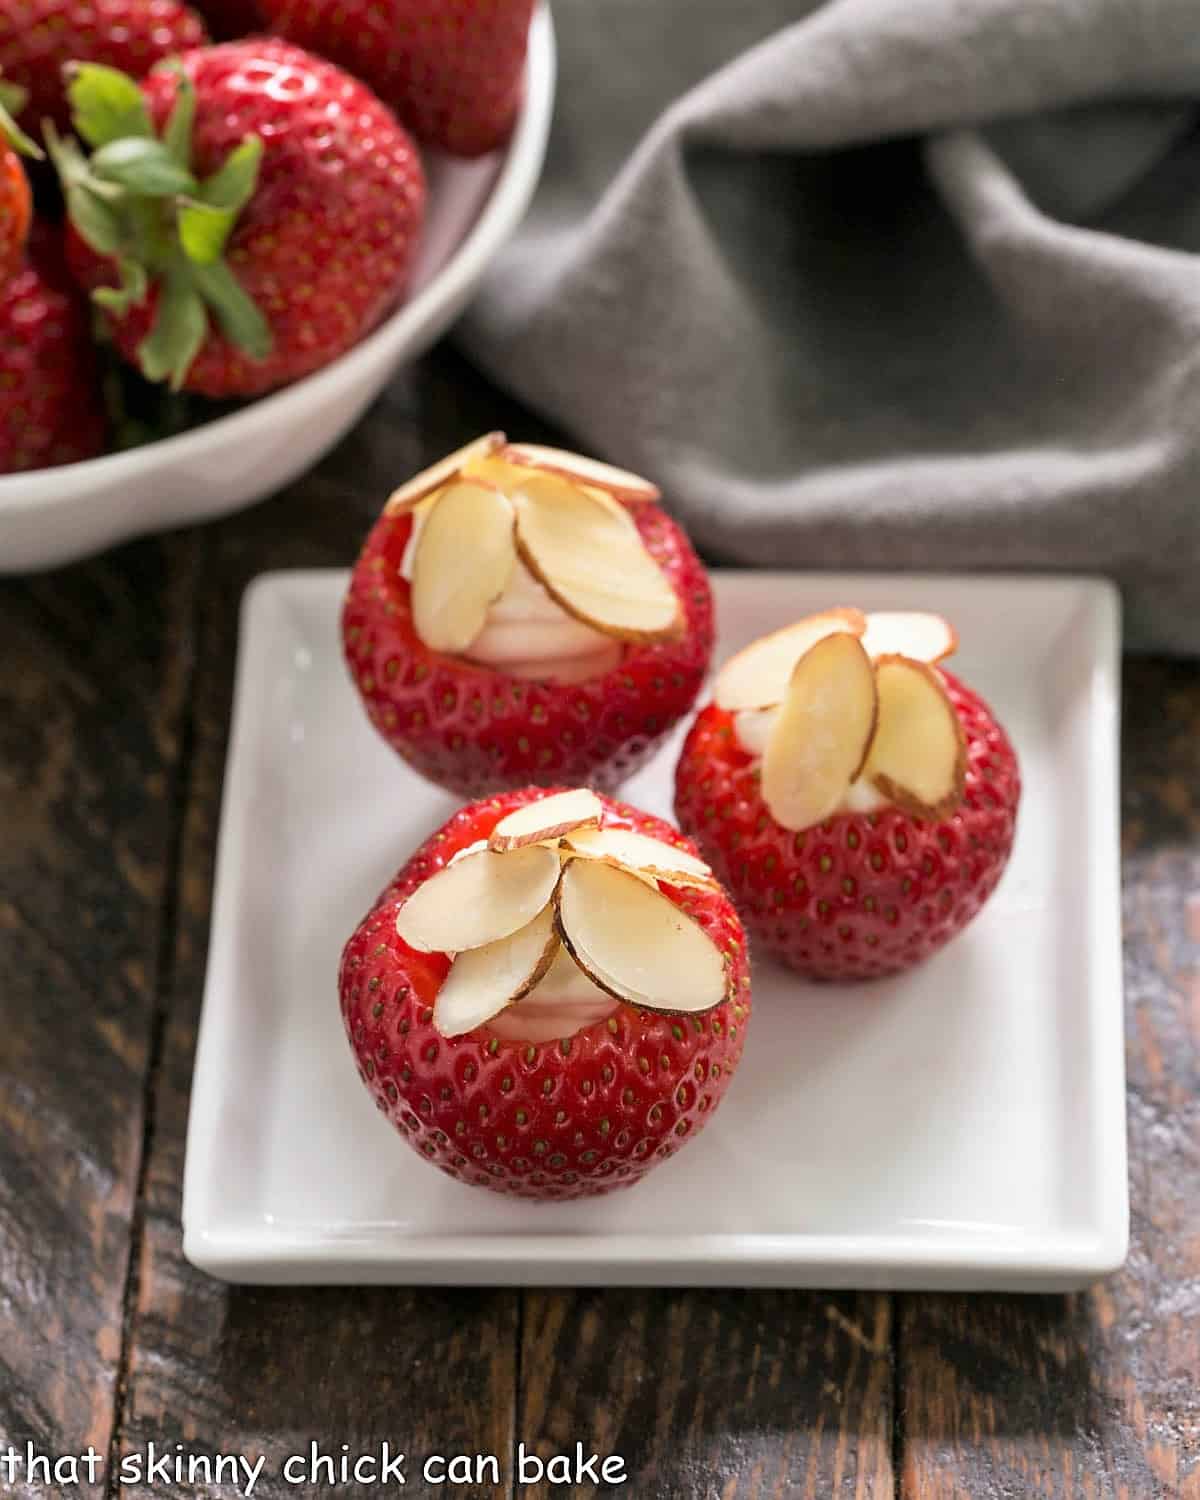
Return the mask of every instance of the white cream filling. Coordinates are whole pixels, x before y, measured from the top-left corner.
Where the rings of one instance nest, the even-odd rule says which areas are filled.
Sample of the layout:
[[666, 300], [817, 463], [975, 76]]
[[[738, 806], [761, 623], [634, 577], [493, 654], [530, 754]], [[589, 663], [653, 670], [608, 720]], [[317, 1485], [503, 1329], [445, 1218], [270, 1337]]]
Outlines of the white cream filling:
[[531, 992], [486, 1023], [488, 1032], [503, 1040], [542, 1043], [568, 1037], [604, 1019], [616, 1009], [619, 1002], [596, 985], [578, 967], [565, 948], [560, 948], [547, 974]]
[[[464, 654], [467, 659], [514, 677], [572, 682], [599, 676], [613, 669], [621, 659], [621, 643], [570, 616], [555, 602], [518, 557], [502, 594], [488, 608], [485, 624]], [[414, 552], [423, 526], [426, 512], [418, 509], [401, 564], [401, 576], [411, 581]]]
[[[759, 761], [764, 756], [767, 741], [778, 712], [778, 708], [744, 710], [734, 714], [734, 728], [736, 737], [743, 750]], [[860, 778], [851, 784], [835, 813], [865, 814], [875, 812], [892, 805], [889, 800], [869, 781]]]

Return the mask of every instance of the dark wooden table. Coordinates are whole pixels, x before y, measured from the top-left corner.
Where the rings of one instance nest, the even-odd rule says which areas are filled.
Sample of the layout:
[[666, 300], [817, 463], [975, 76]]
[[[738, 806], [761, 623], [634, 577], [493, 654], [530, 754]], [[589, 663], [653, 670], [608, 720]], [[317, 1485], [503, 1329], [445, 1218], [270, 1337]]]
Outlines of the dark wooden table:
[[[1133, 1240], [1126, 1271], [1083, 1296], [1053, 1297], [653, 1291], [234, 1290], [196, 1273], [181, 1257], [180, 1194], [189, 1085], [206, 952], [215, 831], [229, 714], [239, 592], [263, 568], [347, 564], [391, 481], [492, 425], [532, 438], [544, 431], [444, 348], [398, 382], [365, 423], [317, 471], [268, 504], [206, 529], [135, 543], [98, 560], [27, 581], [0, 581], [0, 1444], [62, 1457], [94, 1446], [106, 1462], [91, 1492], [237, 1494], [233, 1486], [120, 1485], [116, 1457], [148, 1446], [267, 1456], [257, 1496], [296, 1494], [277, 1474], [282, 1459], [318, 1438], [327, 1451], [373, 1452], [385, 1438], [409, 1454], [509, 1453], [521, 1438], [545, 1454], [574, 1447], [624, 1455], [631, 1480], [622, 1491], [641, 1497], [890, 1496], [1200, 1496], [1200, 666], [1144, 659], [1125, 669], [1124, 890]], [[409, 1464], [406, 1494], [509, 1494], [513, 1485], [433, 1488]], [[49, 1495], [47, 1486], [0, 1466], [0, 1493]], [[369, 1485], [325, 1486], [320, 1493], [375, 1494]]]

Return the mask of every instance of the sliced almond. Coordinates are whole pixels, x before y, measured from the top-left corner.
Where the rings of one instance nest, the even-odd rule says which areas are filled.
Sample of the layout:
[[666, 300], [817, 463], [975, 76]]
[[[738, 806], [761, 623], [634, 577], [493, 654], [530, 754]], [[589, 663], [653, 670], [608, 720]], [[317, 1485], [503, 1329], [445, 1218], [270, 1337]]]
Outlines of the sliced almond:
[[435, 1000], [433, 1022], [436, 1029], [449, 1038], [471, 1032], [532, 991], [550, 969], [560, 945], [552, 903], [548, 902], [529, 923], [503, 939], [460, 953], [456, 956]]
[[629, 872], [597, 860], [574, 858], [565, 866], [556, 897], [559, 931], [569, 952], [586, 975], [603, 990], [630, 1004], [672, 1013], [694, 1013], [712, 1009], [728, 997], [729, 977], [724, 957], [703, 928], [665, 896]]
[[678, 847], [630, 829], [615, 827], [598, 827], [570, 832], [564, 840], [565, 847], [584, 858], [609, 862], [632, 873], [653, 876], [681, 886], [715, 887], [716, 882], [710, 867], [697, 857]]
[[862, 638], [864, 648], [873, 659], [886, 655], [900, 655], [932, 665], [954, 653], [958, 644], [958, 638], [953, 626], [941, 616], [933, 613], [912, 611], [869, 612], [866, 617], [866, 630]]
[[477, 479], [490, 484], [507, 492], [519, 478], [521, 472], [508, 462], [504, 455], [504, 449], [469, 458], [462, 468], [459, 477], [466, 479]]
[[547, 471], [605, 491], [621, 499], [644, 502], [657, 501], [661, 495], [659, 488], [641, 476], [565, 450], [533, 444], [507, 444], [504, 455], [510, 462], [525, 467]]
[[891, 801], [914, 817], [937, 821], [948, 816], [959, 806], [965, 786], [966, 742], [961, 723], [938, 672], [928, 664], [897, 655], [886, 655], [877, 660], [875, 670], [879, 701], [879, 724], [863, 773]]
[[838, 607], [808, 616], [782, 629], [755, 641], [727, 661], [718, 673], [714, 686], [714, 697], [718, 706], [729, 711], [768, 708], [783, 702], [795, 664], [820, 640], [838, 632], [862, 637], [866, 627], [866, 617], [857, 609]]
[[487, 849], [489, 844], [485, 838], [475, 841], [468, 845], [464, 846], [451, 856], [447, 863], [447, 868], [472, 855]]
[[491, 432], [475, 440], [416, 475], [393, 492], [384, 508], [384, 515], [394, 515], [406, 511], [451, 480], [473, 459], [486, 457], [504, 447], [505, 435], [500, 432]]
[[819, 823], [836, 811], [863, 766], [875, 730], [878, 704], [873, 666], [857, 636], [842, 632], [826, 636], [813, 645], [794, 667], [786, 695], [768, 737], [762, 765], [762, 793], [772, 817], [783, 827], [799, 831]]
[[515, 850], [531, 844], [556, 842], [565, 835], [588, 828], [598, 828], [604, 807], [595, 793], [585, 787], [553, 794], [519, 808], [500, 819], [491, 832], [488, 847], [498, 852]]
[[654, 641], [676, 634], [682, 622], [678, 599], [670, 584], [635, 532], [583, 489], [550, 475], [527, 480], [512, 496], [517, 515], [516, 538], [519, 554], [535, 578], [567, 613], [607, 635], [623, 640]]
[[562, 869], [557, 851], [541, 846], [533, 846], [502, 855], [486, 849], [449, 864], [417, 889], [402, 905], [396, 917], [396, 930], [401, 939], [418, 951], [455, 953], [478, 948], [507, 937], [531, 921], [550, 899]]
[[516, 562], [513, 509], [508, 499], [499, 491], [473, 480], [450, 483], [425, 519], [412, 561], [412, 605], [414, 626], [422, 641], [433, 651], [463, 653], [483, 630], [489, 606], [503, 593]]
[[639, 531], [632, 512], [627, 504], [607, 491], [591, 486], [582, 486], [583, 491], [587, 496], [606, 509], [615, 520], [641, 544]]

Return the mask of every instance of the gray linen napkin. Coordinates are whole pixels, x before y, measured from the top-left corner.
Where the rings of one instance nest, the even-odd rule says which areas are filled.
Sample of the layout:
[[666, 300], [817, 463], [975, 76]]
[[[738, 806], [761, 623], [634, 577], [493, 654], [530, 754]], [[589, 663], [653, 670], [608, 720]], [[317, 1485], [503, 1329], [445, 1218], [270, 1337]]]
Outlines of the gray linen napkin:
[[1123, 585], [1131, 646], [1200, 652], [1200, 121], [1200, 0], [680, 0], [555, 0], [561, 68], [556, 123], [545, 177], [524, 228], [496, 264], [462, 331], [468, 349], [494, 379], [543, 410], [590, 450], [654, 476], [709, 557], [733, 563], [804, 567], [1055, 569], [1107, 572]]

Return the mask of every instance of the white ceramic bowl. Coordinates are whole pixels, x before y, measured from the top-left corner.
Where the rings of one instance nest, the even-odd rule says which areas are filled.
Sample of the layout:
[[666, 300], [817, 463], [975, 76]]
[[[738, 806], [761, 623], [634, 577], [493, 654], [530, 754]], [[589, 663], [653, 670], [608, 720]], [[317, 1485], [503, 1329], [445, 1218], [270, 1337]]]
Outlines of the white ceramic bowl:
[[91, 554], [128, 537], [218, 517], [245, 506], [284, 486], [316, 461], [348, 431], [400, 366], [426, 350], [463, 310], [494, 253], [512, 233], [525, 212], [540, 175], [551, 118], [555, 75], [554, 35], [548, 6], [543, 3], [535, 14], [529, 41], [524, 105], [513, 137], [506, 149], [471, 163], [426, 155], [429, 183], [427, 219], [412, 292], [405, 304], [363, 342], [322, 371], [200, 427], [138, 449], [47, 470], [0, 477], [0, 574], [49, 567]]

